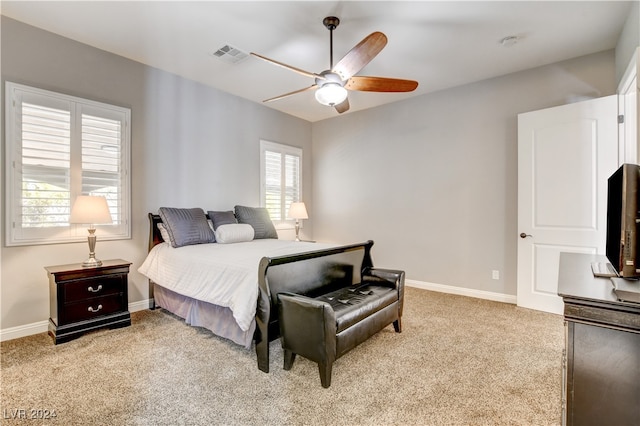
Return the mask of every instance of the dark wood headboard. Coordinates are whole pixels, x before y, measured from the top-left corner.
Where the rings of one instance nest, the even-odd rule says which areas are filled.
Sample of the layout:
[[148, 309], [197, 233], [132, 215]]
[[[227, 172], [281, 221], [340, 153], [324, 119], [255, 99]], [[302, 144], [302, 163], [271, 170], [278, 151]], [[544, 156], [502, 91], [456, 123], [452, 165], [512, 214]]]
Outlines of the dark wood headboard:
[[149, 241], [149, 245], [148, 250], [150, 251], [156, 245], [164, 242], [157, 225], [163, 222], [161, 218], [158, 214], [149, 213], [148, 215], [150, 224]]

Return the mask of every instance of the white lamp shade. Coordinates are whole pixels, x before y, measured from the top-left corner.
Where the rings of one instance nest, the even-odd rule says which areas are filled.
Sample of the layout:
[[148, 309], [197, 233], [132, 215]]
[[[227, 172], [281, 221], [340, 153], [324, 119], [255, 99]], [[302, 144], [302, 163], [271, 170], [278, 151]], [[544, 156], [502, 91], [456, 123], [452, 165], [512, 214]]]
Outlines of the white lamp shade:
[[344, 87], [337, 83], [330, 82], [325, 84], [316, 90], [315, 95], [318, 102], [324, 105], [331, 106], [338, 105], [344, 101], [347, 97], [347, 91]]
[[293, 202], [295, 203], [291, 203], [289, 211], [288, 216], [294, 219], [308, 219], [308, 216], [306, 208], [304, 202]]
[[105, 197], [101, 196], [78, 196], [73, 205], [70, 216], [70, 223], [81, 224], [108, 224], [112, 223], [112, 219], [107, 202]]

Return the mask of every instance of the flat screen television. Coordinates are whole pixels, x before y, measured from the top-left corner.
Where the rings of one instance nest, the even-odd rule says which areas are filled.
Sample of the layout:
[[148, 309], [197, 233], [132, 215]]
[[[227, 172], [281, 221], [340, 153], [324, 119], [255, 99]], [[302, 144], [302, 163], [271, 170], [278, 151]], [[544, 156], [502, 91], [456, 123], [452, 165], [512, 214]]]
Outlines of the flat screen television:
[[607, 213], [606, 255], [619, 276], [625, 278], [640, 278], [640, 252], [639, 247], [640, 239], [638, 233], [638, 223], [640, 219], [638, 193], [640, 182], [640, 166], [635, 164], [624, 164], [608, 178]]

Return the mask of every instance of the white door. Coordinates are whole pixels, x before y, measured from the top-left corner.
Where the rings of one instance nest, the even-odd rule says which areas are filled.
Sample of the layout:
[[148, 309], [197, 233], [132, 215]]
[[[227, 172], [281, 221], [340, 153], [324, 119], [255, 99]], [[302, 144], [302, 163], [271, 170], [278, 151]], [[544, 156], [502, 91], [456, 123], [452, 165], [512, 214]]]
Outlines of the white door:
[[606, 234], [606, 209], [607, 179], [618, 167], [617, 116], [617, 95], [601, 98], [518, 115], [518, 235], [518, 248], [517, 301], [518, 306], [561, 314], [563, 310], [563, 303], [557, 292], [559, 252], [604, 253]]

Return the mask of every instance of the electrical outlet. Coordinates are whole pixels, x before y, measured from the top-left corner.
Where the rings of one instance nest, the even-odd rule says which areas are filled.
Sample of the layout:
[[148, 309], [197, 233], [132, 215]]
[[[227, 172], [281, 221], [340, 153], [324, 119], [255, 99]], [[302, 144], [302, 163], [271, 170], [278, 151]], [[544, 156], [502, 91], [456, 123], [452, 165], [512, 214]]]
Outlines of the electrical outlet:
[[492, 279], [497, 280], [501, 279], [500, 278], [500, 272], [497, 270], [492, 270]]

